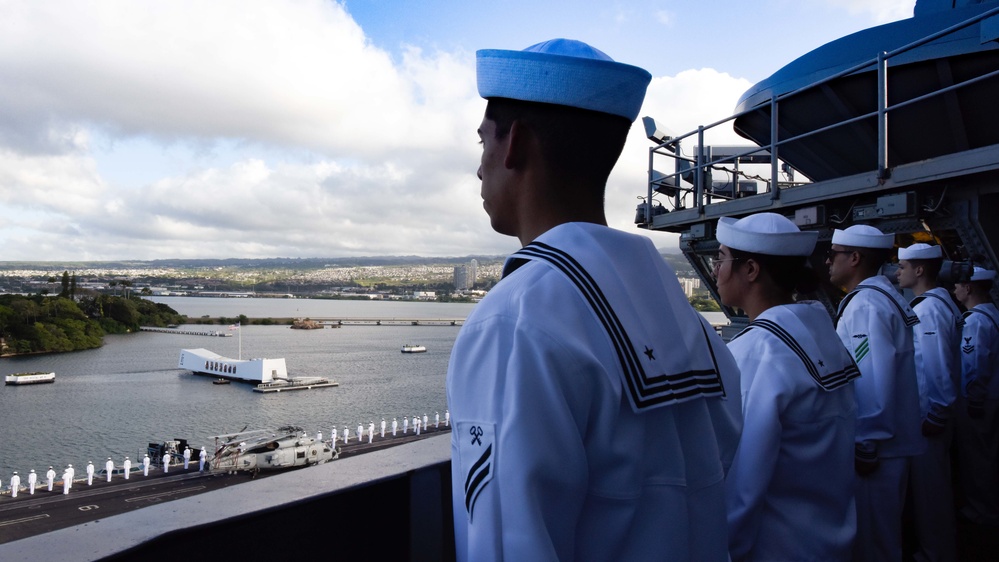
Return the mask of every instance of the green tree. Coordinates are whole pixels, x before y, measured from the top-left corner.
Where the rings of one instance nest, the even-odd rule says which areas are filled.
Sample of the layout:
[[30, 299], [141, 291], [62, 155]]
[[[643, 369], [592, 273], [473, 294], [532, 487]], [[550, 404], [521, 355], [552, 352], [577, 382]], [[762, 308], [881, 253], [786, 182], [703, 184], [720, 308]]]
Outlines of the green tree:
[[721, 308], [713, 298], [705, 297], [691, 297], [689, 300], [691, 304], [696, 310], [704, 312], [712, 312], [721, 311]]
[[63, 272], [61, 282], [62, 288], [59, 296], [67, 299], [70, 295], [70, 277], [67, 270]]

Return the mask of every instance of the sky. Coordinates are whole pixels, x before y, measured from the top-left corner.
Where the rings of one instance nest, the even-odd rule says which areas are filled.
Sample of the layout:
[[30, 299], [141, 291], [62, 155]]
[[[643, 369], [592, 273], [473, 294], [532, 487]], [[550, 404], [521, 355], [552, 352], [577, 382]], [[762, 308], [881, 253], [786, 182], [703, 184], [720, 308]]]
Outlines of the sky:
[[[558, 36], [586, 41], [619, 61], [647, 68], [653, 76], [642, 111], [679, 134], [729, 116], [742, 92], [809, 50], [854, 31], [912, 16], [913, 0], [545, 0], [169, 0], [0, 0], [0, 261], [83, 261], [182, 258], [340, 257], [390, 255], [454, 256], [507, 254], [520, 247], [516, 239], [493, 232], [482, 208], [476, 172], [481, 151], [476, 133], [485, 105], [474, 87], [476, 49], [519, 49]], [[645, 193], [648, 142], [638, 122], [606, 187], [607, 218], [612, 227], [633, 231], [637, 197]], [[675, 234], [647, 233], [659, 247], [676, 246]], [[720, 141], [738, 145], [735, 134]]]

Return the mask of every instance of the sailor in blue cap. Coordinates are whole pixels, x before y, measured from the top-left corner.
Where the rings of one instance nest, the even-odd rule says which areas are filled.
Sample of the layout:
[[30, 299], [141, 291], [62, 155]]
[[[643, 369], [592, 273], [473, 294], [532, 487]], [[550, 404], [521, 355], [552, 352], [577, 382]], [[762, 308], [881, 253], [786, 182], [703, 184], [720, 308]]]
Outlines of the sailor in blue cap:
[[457, 560], [621, 560], [666, 559], [707, 561], [728, 559], [723, 476], [736, 446], [740, 421], [738, 372], [730, 353], [715, 332], [690, 306], [676, 278], [647, 237], [608, 229], [603, 204], [605, 185], [643, 101], [652, 75], [640, 68], [616, 62], [605, 53], [577, 40], [555, 39], [519, 51], [487, 50], [477, 52], [478, 91], [488, 101], [479, 130], [483, 153], [478, 171], [484, 208], [495, 231], [517, 238], [524, 247], [507, 261], [502, 280], [472, 312], [455, 342], [447, 374], [448, 405], [453, 408], [452, 479]]
[[975, 266], [969, 281], [955, 284], [954, 295], [965, 308], [961, 345], [960, 397], [956, 408], [957, 420], [956, 438], [959, 471], [965, 494], [961, 513], [966, 519], [984, 526], [999, 526], [999, 435], [999, 346], [999, 312], [990, 295], [996, 275], [995, 271]]
[[761, 213], [740, 219], [721, 218], [716, 230], [720, 248], [712, 266], [722, 304], [745, 311], [751, 323], [728, 343], [740, 369], [744, 423], [738, 451], [726, 481], [731, 560], [849, 560], [856, 528], [856, 511], [854, 501], [854, 438], [856, 410], [853, 381], [860, 373], [849, 352], [841, 344], [824, 304], [814, 301], [795, 301], [795, 295], [816, 291], [819, 279], [806, 263], [814, 248], [819, 233], [812, 231], [801, 232], [793, 222], [777, 213]]
[[854, 547], [854, 560], [876, 562], [902, 559], [902, 510], [905, 503], [908, 474], [911, 458], [924, 452], [926, 446], [922, 437], [914, 354], [913, 327], [920, 322], [909, 304], [885, 276], [879, 274], [882, 267], [893, 255], [894, 235], [868, 225], [854, 225], [846, 229], [834, 231], [826, 262], [829, 266], [830, 282], [848, 291], [837, 310], [837, 332], [843, 344], [853, 355], [862, 375], [855, 382], [857, 421], [855, 444], [857, 523], [857, 536]]
[[911, 503], [918, 547], [916, 559], [933, 560], [953, 560], [957, 552], [954, 498], [951, 483], [951, 449], [954, 431], [953, 412], [957, 391], [955, 382], [960, 376], [960, 360], [959, 356], [961, 313], [947, 289], [939, 286], [938, 277], [943, 261], [943, 253], [940, 246], [923, 243], [916, 243], [898, 250], [899, 266], [896, 275], [900, 288], [912, 290], [915, 297], [910, 303], [920, 322], [914, 329], [914, 352], [918, 387], [920, 396], [921, 432], [927, 448], [923, 454], [913, 457], [910, 473]]

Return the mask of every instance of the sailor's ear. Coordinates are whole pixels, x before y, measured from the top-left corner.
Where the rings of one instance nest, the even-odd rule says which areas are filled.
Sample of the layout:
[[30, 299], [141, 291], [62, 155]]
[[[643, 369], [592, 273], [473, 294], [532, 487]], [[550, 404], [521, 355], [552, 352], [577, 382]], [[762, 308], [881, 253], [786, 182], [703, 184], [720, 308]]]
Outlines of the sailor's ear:
[[514, 120], [511, 125], [509, 133], [505, 136], [506, 148], [506, 152], [504, 160], [505, 167], [509, 169], [514, 169], [523, 168], [524, 164], [529, 160], [531, 154], [537, 143], [537, 138], [532, 130], [520, 120]]
[[745, 270], [746, 279], [752, 282], [756, 282], [762, 273], [762, 270], [758, 262], [750, 258], [744, 261], [743, 263]]

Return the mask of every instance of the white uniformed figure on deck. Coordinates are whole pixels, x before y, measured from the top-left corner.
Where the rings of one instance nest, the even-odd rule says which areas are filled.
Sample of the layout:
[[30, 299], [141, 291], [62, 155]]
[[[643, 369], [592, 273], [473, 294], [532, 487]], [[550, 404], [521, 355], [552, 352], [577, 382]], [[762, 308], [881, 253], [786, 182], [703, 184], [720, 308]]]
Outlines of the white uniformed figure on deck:
[[69, 487], [72, 488], [72, 484], [75, 477], [75, 469], [73, 469], [72, 464], [68, 464], [66, 471], [69, 475]]
[[369, 444], [373, 442], [373, 438], [375, 431], [375, 425], [373, 421], [372, 420], [369, 424], [368, 429], [368, 440]]
[[321, 430], [318, 430], [316, 436], [316, 440], [318, 443], [322, 443], [323, 439], [323, 434]]
[[910, 459], [926, 449], [920, 430], [919, 395], [915, 370], [913, 327], [920, 321], [904, 298], [879, 271], [893, 254], [894, 236], [867, 225], [855, 225], [843, 230], [835, 229], [826, 262], [829, 266], [830, 282], [848, 290], [837, 311], [837, 332], [842, 342], [853, 355], [862, 375], [855, 383], [858, 420], [855, 439], [857, 530], [854, 551], [854, 561], [888, 562], [902, 559], [902, 511], [905, 501]]
[[63, 485], [63, 494], [65, 495], [69, 493], [71, 486], [72, 479], [72, 475], [67, 467], [62, 475]]
[[848, 351], [841, 344], [826, 307], [817, 301], [796, 301], [794, 296], [814, 292], [818, 287], [818, 276], [806, 265], [818, 238], [818, 232], [801, 232], [793, 222], [778, 213], [761, 213], [741, 219], [723, 218], [716, 225], [720, 247], [712, 266], [722, 304], [745, 312], [751, 323], [727, 344], [741, 370], [743, 429], [735, 459], [726, 479], [730, 555], [733, 561], [754, 560], [848, 560], [857, 525], [854, 501], [854, 436], [856, 408], [852, 381], [861, 374]]
[[164, 473], [168, 473], [170, 463], [172, 459], [170, 452], [165, 452], [162, 457], [163, 469]]
[[113, 474], [114, 469], [114, 465], [113, 461], [110, 456], [106, 462], [106, 476], [107, 482], [111, 482]]
[[403, 433], [406, 434], [408, 433], [409, 420], [408, 416], [405, 416], [403, 422]]
[[207, 453], [203, 445], [199, 452], [199, 472], [203, 472], [207, 456]]
[[149, 472], [150, 460], [150, 459], [147, 453], [143, 459], [142, 464], [143, 462], [143, 473], [145, 477], [147, 477]]
[[357, 432], [358, 442], [360, 443], [363, 439], [364, 433], [363, 428], [363, 424], [359, 423], [357, 427]]
[[349, 443], [349, 428], [345, 426], [343, 432], [343, 439], [345, 444]]
[[338, 439], [338, 433], [335, 425], [332, 426], [331, 437], [331, 446], [335, 449], [336, 444]]
[[424, 431], [427, 431], [429, 427], [429, 419], [427, 414], [424, 414], [422, 418], [422, 427]]
[[386, 422], [385, 418], [382, 418], [380, 426], [380, 437], [383, 438], [385, 437], [386, 426]]
[[184, 470], [188, 470], [190, 460], [192, 455], [191, 449], [189, 447], [185, 447], [183, 454], [183, 466]]
[[915, 297], [910, 303], [920, 322], [914, 329], [914, 353], [918, 387], [920, 396], [921, 432], [927, 449], [923, 454], [913, 457], [910, 472], [911, 502], [918, 546], [916, 559], [938, 561], [956, 560], [956, 524], [951, 483], [951, 448], [954, 428], [953, 411], [957, 393], [956, 382], [960, 376], [960, 337], [961, 313], [947, 290], [939, 286], [937, 278], [943, 262], [943, 253], [939, 246], [918, 243], [898, 250], [899, 266], [896, 275], [900, 288], [913, 290]]
[[438, 411], [435, 411], [435, 429], [439, 429], [440, 421], [440, 415]]
[[131, 466], [131, 462], [128, 456], [126, 456], [123, 462], [123, 469], [124, 479], [127, 480], [129, 479]]
[[641, 560], [662, 559], [708, 561], [727, 560], [724, 473], [736, 447], [740, 420], [738, 372], [730, 353], [711, 327], [689, 304], [674, 274], [647, 237], [608, 229], [603, 204], [606, 181], [641, 106], [651, 75], [642, 69], [614, 62], [602, 52], [577, 41], [557, 39], [517, 51], [477, 51], [478, 93], [489, 100], [478, 133], [481, 139], [480, 192], [494, 231], [516, 237], [524, 247], [507, 260], [503, 278], [471, 312], [454, 345], [447, 374], [448, 405], [455, 407], [451, 467], [457, 560]]
[[56, 473], [51, 465], [46, 473], [46, 480], [48, 491], [53, 491], [53, 487]]
[[34, 494], [35, 488], [37, 481], [37, 473], [32, 468], [29, 472], [28, 478], [29, 494], [32, 495]]
[[975, 267], [969, 282], [955, 284], [954, 295], [967, 310], [963, 316], [964, 322], [962, 330], [960, 396], [956, 410], [957, 418], [956, 438], [960, 476], [965, 495], [961, 515], [979, 525], [995, 528], [999, 523], [999, 399], [999, 312], [990, 295], [995, 278], [995, 271]]
[[392, 436], [395, 437], [397, 433], [398, 425], [397, 417], [396, 419], [394, 416], [392, 423]]
[[11, 497], [16, 498], [19, 490], [20, 484], [20, 478], [15, 470], [12, 475], [10, 482]]
[[416, 435], [420, 435], [421, 431], [421, 424], [420, 419], [419, 417], [414, 415], [413, 419], [414, 429]]
[[95, 471], [94, 465], [93, 465], [92, 461], [88, 461], [88, 464], [85, 470], [87, 477], [87, 485], [92, 487], [93, 478]]
[[446, 409], [445, 416], [445, 423], [446, 427], [449, 427], [450, 423], [450, 414], [449, 409]]

